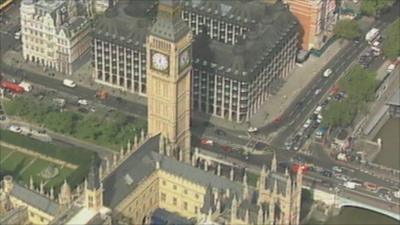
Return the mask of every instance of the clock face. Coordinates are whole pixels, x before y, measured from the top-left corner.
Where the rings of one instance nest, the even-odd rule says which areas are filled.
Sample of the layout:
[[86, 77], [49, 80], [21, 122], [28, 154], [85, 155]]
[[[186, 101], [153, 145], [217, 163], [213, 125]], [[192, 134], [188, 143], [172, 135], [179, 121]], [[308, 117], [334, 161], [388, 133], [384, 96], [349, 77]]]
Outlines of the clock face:
[[190, 63], [191, 59], [190, 49], [188, 48], [186, 49], [180, 54], [179, 59], [179, 68], [182, 69], [186, 68], [186, 66]]
[[168, 67], [168, 60], [167, 56], [164, 55], [160, 53], [154, 53], [152, 56], [152, 64], [155, 69], [162, 71], [166, 70]]

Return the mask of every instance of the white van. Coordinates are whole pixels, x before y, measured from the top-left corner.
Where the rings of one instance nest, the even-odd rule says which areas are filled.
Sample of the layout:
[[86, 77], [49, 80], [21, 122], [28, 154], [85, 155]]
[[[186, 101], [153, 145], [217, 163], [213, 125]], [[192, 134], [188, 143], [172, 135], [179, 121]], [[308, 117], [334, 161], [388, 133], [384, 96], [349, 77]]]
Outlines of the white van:
[[330, 76], [331, 75], [333, 71], [332, 70], [328, 68], [328, 69], [325, 70], [323, 74], [323, 77], [327, 77], [326, 78]]
[[68, 79], [64, 79], [63, 81], [63, 85], [68, 87], [72, 88], [76, 87], [76, 83], [72, 80]]
[[19, 82], [19, 86], [23, 88], [26, 92], [30, 92], [32, 89], [32, 85], [30, 83], [23, 81], [20, 83]]

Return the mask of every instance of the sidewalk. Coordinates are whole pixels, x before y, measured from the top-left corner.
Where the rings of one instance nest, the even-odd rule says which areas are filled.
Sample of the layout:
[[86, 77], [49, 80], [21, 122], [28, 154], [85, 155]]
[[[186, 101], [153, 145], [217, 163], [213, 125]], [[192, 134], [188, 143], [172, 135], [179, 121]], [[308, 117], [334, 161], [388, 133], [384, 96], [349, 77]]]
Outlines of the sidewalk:
[[321, 57], [316, 57], [311, 55], [307, 61], [301, 66], [297, 65], [286, 80], [284, 85], [278, 91], [275, 95], [271, 96], [268, 100], [250, 120], [251, 125], [255, 127], [259, 127], [265, 125], [269, 123], [274, 119], [280, 116], [285, 110], [296, 98], [301, 91], [303, 89], [309, 84], [314, 77], [319, 75], [321, 75], [317, 73], [330, 62], [329, 61], [349, 42], [347, 41], [338, 39], [333, 43], [329, 47]]

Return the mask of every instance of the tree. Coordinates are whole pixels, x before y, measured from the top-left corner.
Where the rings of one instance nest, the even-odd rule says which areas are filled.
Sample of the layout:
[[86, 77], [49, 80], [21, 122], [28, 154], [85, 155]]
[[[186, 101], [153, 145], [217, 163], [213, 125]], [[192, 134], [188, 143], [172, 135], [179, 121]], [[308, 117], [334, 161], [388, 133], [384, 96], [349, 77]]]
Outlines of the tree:
[[349, 71], [339, 82], [340, 89], [346, 92], [351, 100], [356, 103], [363, 102], [367, 102], [373, 100], [374, 96], [375, 89], [377, 84], [376, 77], [376, 72], [365, 69], [358, 65], [354, 65]]
[[349, 125], [350, 125], [353, 120], [356, 113], [355, 109], [349, 100], [344, 100], [346, 101], [338, 102], [333, 102], [328, 108], [328, 109], [323, 111], [322, 114], [323, 118], [322, 125], [324, 127], [332, 127], [341, 126], [345, 127]]
[[383, 51], [386, 56], [390, 59], [394, 59], [399, 56], [400, 56], [400, 18], [398, 18], [389, 26], [385, 33], [385, 38], [383, 42]]
[[389, 7], [393, 4], [395, 0], [363, 0], [361, 3], [361, 9], [362, 13], [368, 16], [375, 16], [380, 14], [380, 12]]
[[80, 118], [77, 113], [71, 112], [64, 112], [60, 113], [54, 112], [50, 112], [47, 116], [45, 121], [46, 127], [57, 132], [59, 132], [65, 134], [72, 134], [73, 131], [75, 127], [75, 124]]
[[349, 20], [345, 19], [347, 20], [342, 20], [337, 23], [334, 29], [334, 33], [340, 37], [342, 38], [349, 39], [354, 39], [360, 36], [360, 30], [358, 25], [356, 21], [352, 20]]

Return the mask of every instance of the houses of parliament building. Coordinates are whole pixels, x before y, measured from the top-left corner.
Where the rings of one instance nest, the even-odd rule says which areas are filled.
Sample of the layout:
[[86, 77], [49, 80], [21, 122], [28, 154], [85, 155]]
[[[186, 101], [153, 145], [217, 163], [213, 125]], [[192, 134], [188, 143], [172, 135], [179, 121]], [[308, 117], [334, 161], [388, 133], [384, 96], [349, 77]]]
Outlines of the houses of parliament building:
[[[196, 96], [193, 92], [194, 69], [200, 70], [196, 63], [204, 64], [204, 61], [193, 60], [192, 55], [196, 55], [193, 39], [195, 34], [182, 17], [182, 10], [186, 8], [174, 0], [161, 0], [157, 6], [156, 20], [147, 33], [133, 32], [137, 35], [145, 35], [143, 42], [139, 42], [138, 48], [145, 48], [135, 53], [141, 57], [137, 64], [131, 64], [132, 69], [137, 65], [145, 66], [146, 74], [145, 80], [146, 94], [148, 98], [148, 133], [143, 131], [116, 154], [111, 157], [100, 160], [93, 159], [89, 174], [83, 183], [77, 187], [69, 187], [67, 180], [56, 194], [53, 190], [46, 190], [41, 184], [38, 188], [32, 184], [24, 186], [14, 181], [11, 176], [5, 176], [1, 182], [0, 201], [0, 209], [3, 213], [0, 224], [71, 224], [180, 224], [262, 225], [299, 225], [302, 182], [301, 171], [296, 174], [287, 171], [283, 173], [278, 173], [276, 160], [274, 156], [268, 168], [264, 166], [260, 169], [257, 184], [253, 186], [249, 185], [247, 169], [207, 160], [199, 156], [199, 149], [192, 150], [190, 140], [191, 135], [190, 128], [191, 102], [196, 102]], [[232, 28], [235, 35], [225, 35], [224, 45], [236, 43], [236, 32], [240, 36], [246, 29], [246, 23], [241, 20]], [[229, 82], [234, 83], [234, 76], [259, 76], [250, 74], [235, 75], [236, 69], [231, 68], [230, 72], [232, 77]], [[136, 40], [129, 43], [133, 55]], [[123, 41], [120, 36], [116, 40], [128, 43], [129, 39]], [[282, 39], [282, 43], [288, 44], [290, 40]], [[124, 61], [128, 57], [124, 48]], [[108, 54], [113, 53], [112, 44]], [[239, 89], [243, 85], [238, 81]], [[200, 84], [203, 78], [199, 75]], [[138, 19], [137, 24], [143, 24]], [[227, 66], [222, 71], [227, 72]], [[140, 90], [145, 91], [141, 85]], [[118, 49], [122, 46], [114, 46]]]

